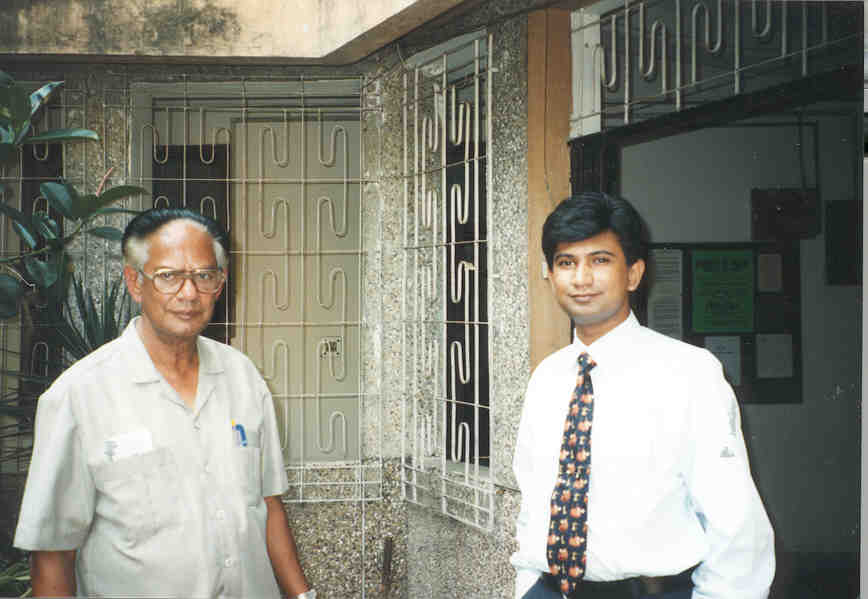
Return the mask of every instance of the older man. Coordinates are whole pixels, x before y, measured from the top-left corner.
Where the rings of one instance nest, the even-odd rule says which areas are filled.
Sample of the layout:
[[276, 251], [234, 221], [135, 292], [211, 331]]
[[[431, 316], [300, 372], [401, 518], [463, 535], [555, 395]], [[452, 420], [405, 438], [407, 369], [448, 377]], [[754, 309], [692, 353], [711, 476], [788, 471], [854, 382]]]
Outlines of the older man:
[[141, 305], [141, 316], [134, 319], [120, 338], [102, 347], [69, 368], [39, 399], [34, 449], [15, 540], [16, 547], [32, 551], [32, 579], [35, 596], [279, 597], [278, 583], [290, 597], [313, 598], [315, 594], [304, 577], [280, 497], [287, 487], [271, 395], [252, 362], [234, 349], [201, 336], [225, 283], [226, 235], [215, 222], [190, 211], [169, 209], [144, 212], [130, 222], [123, 236], [124, 278], [131, 297]]

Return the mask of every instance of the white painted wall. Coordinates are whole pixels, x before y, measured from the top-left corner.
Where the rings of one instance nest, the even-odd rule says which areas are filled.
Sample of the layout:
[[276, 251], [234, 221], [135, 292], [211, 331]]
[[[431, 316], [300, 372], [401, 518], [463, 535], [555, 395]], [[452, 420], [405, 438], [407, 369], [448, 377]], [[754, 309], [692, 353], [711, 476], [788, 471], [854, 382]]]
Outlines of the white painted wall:
[[[823, 234], [801, 243], [801, 275], [803, 404], [743, 405], [742, 412], [755, 478], [772, 519], [781, 549], [793, 551], [858, 551], [860, 452], [859, 383], [862, 287], [842, 287], [825, 285], [825, 240]], [[622, 167], [622, 195], [633, 203], [647, 220], [653, 242], [750, 241], [750, 189], [756, 187], [798, 187], [800, 183], [797, 126], [756, 127], [737, 126], [697, 131], [624, 149]], [[859, 174], [861, 135], [858, 106], [820, 105], [810, 107], [804, 122], [818, 122], [819, 158], [819, 183], [823, 202], [860, 198]], [[816, 162], [814, 134], [806, 127], [804, 137], [807, 185], [815, 185]], [[758, 119], [741, 125], [796, 123], [795, 114]]]

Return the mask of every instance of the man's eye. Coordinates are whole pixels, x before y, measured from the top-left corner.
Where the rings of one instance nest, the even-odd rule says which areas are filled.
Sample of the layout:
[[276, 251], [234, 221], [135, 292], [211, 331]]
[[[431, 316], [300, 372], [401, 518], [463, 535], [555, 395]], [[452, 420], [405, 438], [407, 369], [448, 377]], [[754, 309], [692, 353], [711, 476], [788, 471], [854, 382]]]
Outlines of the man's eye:
[[556, 263], [556, 265], [563, 268], [568, 267], [572, 265], [572, 261], [568, 260], [561, 260]]
[[205, 272], [197, 272], [196, 275], [197, 279], [204, 282], [213, 280], [215, 277], [215, 273], [207, 271]]
[[163, 271], [162, 272], [158, 272], [155, 276], [165, 281], [174, 281], [177, 275], [174, 271]]
[[609, 258], [607, 257], [600, 256], [595, 258], [595, 263], [600, 264], [605, 264], [609, 262]]

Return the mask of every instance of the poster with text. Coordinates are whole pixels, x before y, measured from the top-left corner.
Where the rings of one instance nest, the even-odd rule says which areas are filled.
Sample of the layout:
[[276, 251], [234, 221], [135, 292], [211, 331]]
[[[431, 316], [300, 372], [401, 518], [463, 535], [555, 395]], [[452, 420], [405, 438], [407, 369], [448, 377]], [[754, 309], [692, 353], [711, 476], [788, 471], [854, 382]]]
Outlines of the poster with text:
[[755, 284], [753, 250], [749, 249], [696, 250], [692, 254], [692, 330], [697, 333], [740, 332], [752, 332], [754, 328], [754, 310]]

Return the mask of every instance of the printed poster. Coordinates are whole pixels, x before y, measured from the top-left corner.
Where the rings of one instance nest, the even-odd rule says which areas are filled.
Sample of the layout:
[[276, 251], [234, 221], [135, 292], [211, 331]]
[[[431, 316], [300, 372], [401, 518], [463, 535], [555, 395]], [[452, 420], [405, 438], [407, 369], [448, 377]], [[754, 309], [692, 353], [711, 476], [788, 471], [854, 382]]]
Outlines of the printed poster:
[[696, 250], [692, 252], [692, 270], [693, 276], [692, 295], [692, 328], [695, 333], [739, 332], [752, 332], [754, 328], [754, 312], [755, 282], [753, 251], [748, 249]]

